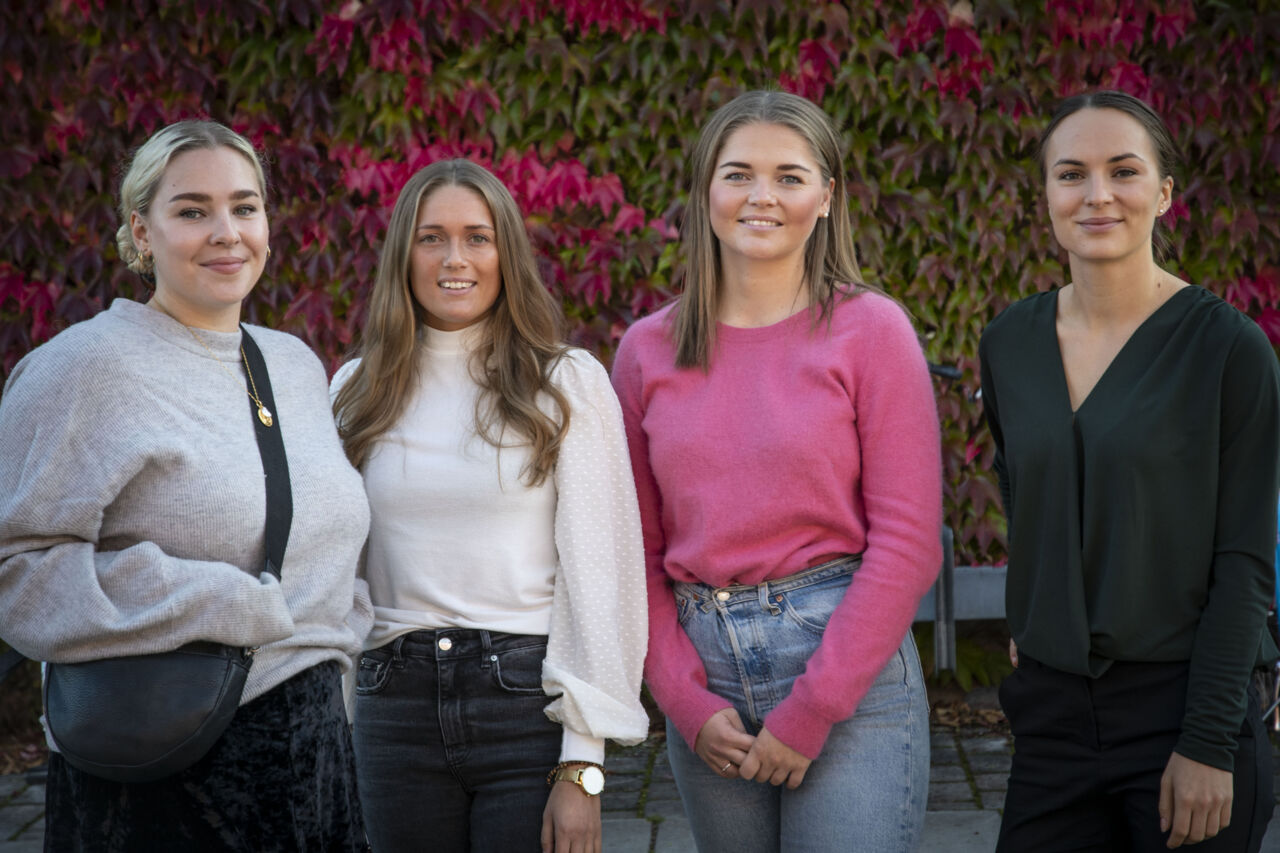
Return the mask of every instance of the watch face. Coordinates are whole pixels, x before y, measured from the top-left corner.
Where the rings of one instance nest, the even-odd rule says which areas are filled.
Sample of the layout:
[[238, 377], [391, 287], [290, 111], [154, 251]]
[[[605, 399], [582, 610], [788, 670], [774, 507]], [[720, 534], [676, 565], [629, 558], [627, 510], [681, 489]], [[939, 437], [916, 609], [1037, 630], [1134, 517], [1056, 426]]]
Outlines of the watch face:
[[595, 767], [586, 767], [580, 773], [579, 779], [583, 790], [588, 794], [594, 796], [598, 795], [602, 792], [604, 785], [604, 776], [601, 770]]

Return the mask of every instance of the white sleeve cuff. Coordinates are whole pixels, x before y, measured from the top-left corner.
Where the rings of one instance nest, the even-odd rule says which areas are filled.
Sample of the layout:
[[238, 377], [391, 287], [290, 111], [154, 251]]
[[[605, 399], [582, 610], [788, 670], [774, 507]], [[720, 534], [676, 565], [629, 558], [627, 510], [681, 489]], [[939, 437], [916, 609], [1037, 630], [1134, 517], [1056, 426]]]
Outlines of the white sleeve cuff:
[[573, 761], [585, 761], [603, 765], [605, 753], [605, 742], [603, 738], [592, 737], [577, 732], [565, 726], [563, 730], [562, 745], [560, 756], [560, 762]]

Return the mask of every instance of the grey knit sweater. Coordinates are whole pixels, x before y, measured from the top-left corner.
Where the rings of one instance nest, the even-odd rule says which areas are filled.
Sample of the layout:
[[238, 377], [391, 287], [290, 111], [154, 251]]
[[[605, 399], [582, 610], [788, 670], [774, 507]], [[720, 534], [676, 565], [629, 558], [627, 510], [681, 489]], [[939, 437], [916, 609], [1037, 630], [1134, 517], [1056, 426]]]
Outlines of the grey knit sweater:
[[263, 573], [265, 501], [262, 466], [242, 377], [238, 333], [196, 331], [217, 360], [183, 326], [158, 310], [118, 298], [107, 312], [74, 326], [27, 355], [11, 373], [0, 401], [0, 637], [30, 658], [66, 662], [163, 651], [197, 639], [260, 647], [241, 701], [247, 702], [314, 664], [331, 659], [349, 667], [372, 622], [366, 584], [354, 577], [370, 518], [360, 476], [345, 460], [330, 414], [326, 376], [314, 354], [294, 336], [255, 327], [251, 331], [266, 360], [289, 464], [294, 511], [281, 582]]

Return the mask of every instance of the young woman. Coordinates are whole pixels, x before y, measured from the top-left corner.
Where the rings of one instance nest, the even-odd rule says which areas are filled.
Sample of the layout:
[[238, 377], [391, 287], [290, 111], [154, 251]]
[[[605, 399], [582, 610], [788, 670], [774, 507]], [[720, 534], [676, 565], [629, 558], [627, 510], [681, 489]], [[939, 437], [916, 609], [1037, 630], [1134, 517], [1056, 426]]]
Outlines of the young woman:
[[641, 507], [649, 587], [651, 640], [645, 679], [668, 718], [669, 757], [700, 851], [845, 850], [914, 850], [925, 810], [929, 753], [926, 697], [909, 625], [941, 562], [939, 430], [925, 361], [908, 318], [896, 303], [862, 284], [854, 255], [838, 140], [825, 113], [800, 97], [777, 92], [750, 92], [714, 113], [696, 143], [684, 235], [687, 258], [683, 294], [674, 305], [636, 323], [621, 341], [613, 377], [623, 408]]
[[1015, 736], [1015, 751], [1001, 833], [1000, 850], [1157, 850], [1195, 843], [1198, 851], [1257, 851], [1272, 808], [1270, 746], [1247, 686], [1265, 640], [1264, 620], [1273, 585], [1274, 505], [1280, 482], [1280, 383], [1274, 351], [1257, 325], [1206, 290], [1189, 285], [1157, 265], [1154, 227], [1171, 203], [1176, 150], [1162, 121], [1141, 101], [1117, 91], [1076, 96], [1062, 103], [1041, 138], [1039, 156], [1053, 232], [1069, 258], [1071, 283], [1014, 304], [988, 327], [981, 342], [983, 393], [1009, 525], [1008, 613], [1017, 668], [1001, 687], [1001, 700]]
[[252, 375], [242, 357], [241, 303], [257, 283], [269, 254], [265, 180], [259, 159], [247, 140], [214, 122], [181, 122], [158, 131], [134, 156], [121, 185], [119, 247], [122, 259], [155, 285], [147, 304], [116, 298], [109, 310], [67, 330], [23, 358], [10, 376], [0, 406], [0, 607], [4, 640], [34, 659], [69, 662], [162, 652], [199, 640], [257, 648], [237, 715], [206, 757], [173, 778], [149, 784], [120, 784], [90, 776], [51, 752], [46, 798], [46, 849], [94, 851], [181, 849], [191, 851], [364, 850], [364, 833], [355, 791], [354, 759], [342, 702], [340, 671], [358, 650], [372, 618], [364, 584], [353, 579], [368, 526], [368, 511], [358, 475], [344, 457], [328, 408], [325, 371], [306, 345], [290, 335], [249, 327], [267, 365], [276, 408], [265, 417], [283, 434], [294, 510], [280, 581], [264, 571], [264, 474], [250, 405], [265, 377]]
[[355, 732], [359, 779], [373, 847], [380, 852], [534, 850], [586, 853], [601, 850], [600, 794], [605, 737], [635, 744], [647, 734], [647, 717], [638, 700], [646, 629], [639, 520], [618, 405], [603, 368], [590, 354], [563, 346], [557, 306], [540, 279], [519, 211], [505, 187], [487, 170], [465, 160], [433, 163], [409, 179], [392, 213], [364, 332], [362, 355], [334, 377], [335, 410], [349, 457], [363, 471], [373, 517], [366, 568], [376, 619], [358, 673]]

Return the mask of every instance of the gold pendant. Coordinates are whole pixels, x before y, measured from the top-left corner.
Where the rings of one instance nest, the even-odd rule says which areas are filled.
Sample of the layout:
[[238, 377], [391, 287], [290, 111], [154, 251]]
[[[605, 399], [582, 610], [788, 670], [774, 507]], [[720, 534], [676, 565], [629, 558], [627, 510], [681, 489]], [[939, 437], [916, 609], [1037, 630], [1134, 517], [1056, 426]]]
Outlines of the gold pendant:
[[257, 415], [262, 424], [267, 427], [273, 426], [274, 421], [272, 413], [263, 405], [259, 404], [257, 411]]

